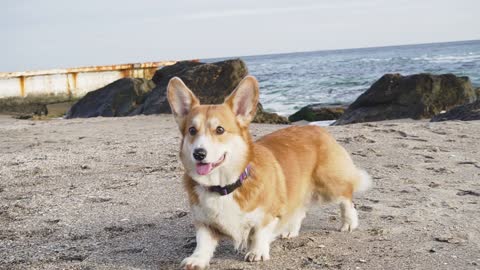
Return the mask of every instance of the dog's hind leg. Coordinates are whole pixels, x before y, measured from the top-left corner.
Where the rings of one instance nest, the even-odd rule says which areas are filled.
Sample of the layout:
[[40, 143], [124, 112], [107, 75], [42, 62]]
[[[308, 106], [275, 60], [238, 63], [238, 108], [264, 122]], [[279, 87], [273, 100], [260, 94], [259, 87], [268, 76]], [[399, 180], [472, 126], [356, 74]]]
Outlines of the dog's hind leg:
[[351, 232], [352, 231], [358, 227], [358, 217], [357, 212], [351, 199], [352, 198], [340, 198], [340, 206], [342, 225], [340, 229], [340, 231], [347, 231]]

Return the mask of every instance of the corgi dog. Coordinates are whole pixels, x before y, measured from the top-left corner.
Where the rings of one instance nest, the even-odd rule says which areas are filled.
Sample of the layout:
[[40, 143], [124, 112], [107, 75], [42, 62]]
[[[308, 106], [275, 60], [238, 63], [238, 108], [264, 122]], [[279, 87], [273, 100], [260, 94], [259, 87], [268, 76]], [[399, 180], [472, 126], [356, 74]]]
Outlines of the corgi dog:
[[352, 201], [353, 192], [367, 190], [371, 181], [367, 173], [356, 167], [348, 153], [325, 129], [315, 126], [293, 126], [279, 130], [265, 136], [254, 142], [249, 131], [249, 125], [255, 115], [259, 96], [259, 88], [257, 80], [251, 76], [246, 76], [225, 100], [223, 104], [215, 105], [202, 105], [192, 91], [177, 77], [170, 79], [167, 89], [167, 97], [177, 124], [182, 135], [180, 151], [180, 157], [185, 170], [183, 182], [187, 193], [196, 230], [196, 248], [191, 256], [183, 260], [182, 265], [185, 269], [202, 269], [207, 268], [221, 237], [231, 239], [236, 249], [246, 251], [245, 260], [250, 262], [268, 260], [271, 242], [278, 237], [288, 238], [297, 237], [308, 207], [313, 202], [334, 202], [340, 204], [341, 222], [340, 231], [353, 231], [358, 225], [357, 212]]

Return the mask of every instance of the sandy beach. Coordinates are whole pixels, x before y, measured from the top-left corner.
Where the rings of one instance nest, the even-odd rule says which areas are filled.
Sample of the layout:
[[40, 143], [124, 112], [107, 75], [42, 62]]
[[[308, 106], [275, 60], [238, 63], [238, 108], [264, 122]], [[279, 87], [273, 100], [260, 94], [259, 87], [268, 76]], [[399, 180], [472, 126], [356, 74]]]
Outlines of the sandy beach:
[[[178, 269], [182, 259], [190, 255], [195, 246], [195, 234], [187, 201], [181, 182], [183, 170], [178, 158], [180, 135], [171, 115], [39, 121], [19, 120], [0, 115], [0, 269]], [[228, 240], [221, 243], [211, 263], [211, 269], [480, 269], [480, 121], [431, 123], [423, 121], [402, 120], [326, 127], [350, 153], [357, 164], [367, 170], [373, 178], [374, 188], [356, 196], [355, 203], [359, 213], [360, 228], [352, 233], [339, 232], [339, 209], [331, 205], [314, 207], [308, 212], [299, 237], [288, 240], [277, 240], [272, 244], [271, 261], [256, 263], [243, 262], [243, 254], [236, 254]], [[250, 129], [256, 138], [284, 126], [253, 124]]]

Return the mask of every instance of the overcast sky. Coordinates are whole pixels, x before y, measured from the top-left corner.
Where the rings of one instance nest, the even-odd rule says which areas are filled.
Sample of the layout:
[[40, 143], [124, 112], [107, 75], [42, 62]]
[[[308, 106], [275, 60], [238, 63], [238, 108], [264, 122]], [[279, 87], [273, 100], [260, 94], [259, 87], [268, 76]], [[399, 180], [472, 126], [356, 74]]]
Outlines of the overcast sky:
[[480, 0], [301, 0], [293, 1], [271, 0], [244, 0], [240, 1], [218, 0], [172, 0], [168, 1], [150, 0], [121, 1], [117, 0], [85, 0], [77, 1], [55, 0], [0, 0], [1, 41], [0, 46], [0, 71], [17, 71], [77, 66], [114, 64], [136, 62], [221, 57], [334, 49], [480, 39]]

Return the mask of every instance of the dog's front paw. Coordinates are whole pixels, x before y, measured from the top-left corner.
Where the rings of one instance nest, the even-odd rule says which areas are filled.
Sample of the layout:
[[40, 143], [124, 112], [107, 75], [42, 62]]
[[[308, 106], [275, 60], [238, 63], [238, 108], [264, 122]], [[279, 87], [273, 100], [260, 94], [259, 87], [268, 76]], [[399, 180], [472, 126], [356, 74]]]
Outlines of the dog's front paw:
[[209, 261], [205, 259], [198, 256], [191, 256], [187, 258], [186, 258], [182, 261], [181, 266], [182, 267], [186, 270], [200, 270], [207, 269], [209, 266]]
[[246, 261], [250, 262], [263, 261], [270, 260], [269, 251], [264, 251], [256, 250], [254, 251], [250, 251], [246, 254], [245, 259]]

